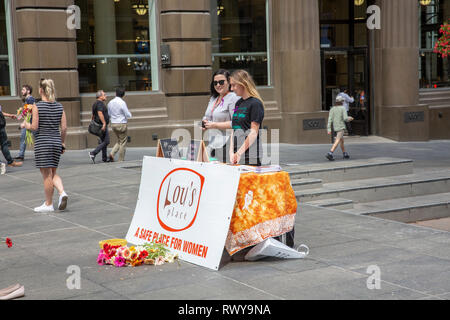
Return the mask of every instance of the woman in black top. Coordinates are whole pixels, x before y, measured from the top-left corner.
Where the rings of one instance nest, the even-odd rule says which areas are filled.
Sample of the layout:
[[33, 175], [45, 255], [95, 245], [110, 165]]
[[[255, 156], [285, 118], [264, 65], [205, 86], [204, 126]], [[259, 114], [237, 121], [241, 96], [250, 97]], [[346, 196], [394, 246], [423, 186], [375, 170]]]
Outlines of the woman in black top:
[[232, 90], [242, 98], [237, 102], [232, 121], [232, 127], [233, 131], [230, 150], [230, 163], [235, 164], [239, 164], [243, 155], [246, 163], [244, 164], [261, 166], [262, 152], [262, 145], [259, 133], [264, 117], [264, 105], [261, 97], [256, 89], [255, 83], [249, 73], [243, 70], [237, 70], [232, 75], [230, 81]]

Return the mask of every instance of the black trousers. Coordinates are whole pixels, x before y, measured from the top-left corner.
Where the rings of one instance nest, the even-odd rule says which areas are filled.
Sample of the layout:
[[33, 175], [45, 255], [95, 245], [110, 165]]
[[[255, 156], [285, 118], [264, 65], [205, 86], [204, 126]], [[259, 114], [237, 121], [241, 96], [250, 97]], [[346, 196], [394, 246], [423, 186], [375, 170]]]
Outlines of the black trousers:
[[96, 149], [92, 152], [95, 157], [98, 153], [102, 152], [102, 159], [103, 161], [107, 161], [107, 148], [110, 143], [110, 139], [108, 129], [108, 127], [107, 127], [103, 135], [99, 137], [99, 143]]
[[2, 153], [4, 156], [8, 164], [14, 163], [10, 153], [8, 145], [8, 139], [6, 131], [6, 127], [2, 127], [4, 128], [0, 128], [0, 144]]

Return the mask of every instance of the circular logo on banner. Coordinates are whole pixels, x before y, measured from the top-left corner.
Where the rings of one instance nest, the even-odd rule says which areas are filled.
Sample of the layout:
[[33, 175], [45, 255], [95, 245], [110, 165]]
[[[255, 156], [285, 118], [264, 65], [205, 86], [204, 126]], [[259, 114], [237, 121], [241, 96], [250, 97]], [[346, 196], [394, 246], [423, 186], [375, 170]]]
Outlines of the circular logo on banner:
[[163, 179], [159, 190], [157, 204], [157, 218], [162, 228], [171, 232], [180, 232], [189, 229], [194, 223], [197, 217], [201, 196], [205, 180], [203, 176], [193, 170], [184, 168], [180, 168], [172, 171]]

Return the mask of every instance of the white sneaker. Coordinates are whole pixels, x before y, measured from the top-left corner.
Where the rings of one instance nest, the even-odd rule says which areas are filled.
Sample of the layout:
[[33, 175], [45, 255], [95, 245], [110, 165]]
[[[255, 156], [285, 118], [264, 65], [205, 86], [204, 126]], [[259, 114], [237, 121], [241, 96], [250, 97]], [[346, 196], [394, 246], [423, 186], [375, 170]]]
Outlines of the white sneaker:
[[44, 202], [42, 206], [35, 208], [34, 207], [34, 212], [39, 213], [47, 213], [54, 212], [53, 204], [49, 206], [47, 206], [45, 202]]
[[5, 163], [1, 163], [0, 166], [0, 174], [3, 175], [6, 173], [6, 165]]
[[0, 296], [0, 300], [11, 300], [19, 298], [24, 296], [25, 295], [25, 291], [24, 286], [20, 286], [19, 288], [12, 292], [6, 295]]
[[58, 210], [62, 211], [66, 209], [68, 200], [68, 195], [64, 192], [60, 195], [59, 199], [58, 208]]

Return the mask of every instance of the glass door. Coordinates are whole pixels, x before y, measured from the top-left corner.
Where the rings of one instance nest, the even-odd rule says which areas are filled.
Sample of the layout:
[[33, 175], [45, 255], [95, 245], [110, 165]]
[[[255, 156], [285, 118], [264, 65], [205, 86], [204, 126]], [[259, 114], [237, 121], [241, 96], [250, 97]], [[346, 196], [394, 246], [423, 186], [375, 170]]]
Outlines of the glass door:
[[352, 133], [358, 135], [368, 135], [370, 131], [370, 102], [369, 91], [370, 87], [369, 78], [368, 30], [366, 25], [367, 19], [367, 7], [376, 2], [373, 0], [318, 0], [320, 16], [320, 38], [322, 69], [322, 96], [323, 110], [329, 110], [334, 103], [337, 94], [347, 89], [356, 101], [349, 106], [349, 113], [356, 119], [352, 124]]
[[366, 47], [357, 49], [347, 48], [331, 48], [329, 49], [322, 49], [321, 55], [322, 67], [322, 98], [323, 110], [330, 110], [333, 105], [337, 95], [346, 89], [350, 96], [354, 98], [354, 102], [349, 105], [349, 115], [355, 119], [352, 123], [352, 130], [351, 134], [360, 135], [368, 135], [370, 131], [369, 106], [370, 108], [369, 91], [369, 70], [368, 65], [369, 61]]
[[354, 70], [353, 71], [353, 82], [350, 87], [354, 95], [355, 101], [350, 108], [350, 114], [355, 120], [351, 123], [354, 135], [355, 134], [367, 136], [371, 132], [370, 123], [370, 115], [369, 108], [370, 110], [369, 87], [369, 62], [367, 50], [358, 50], [353, 53]]

